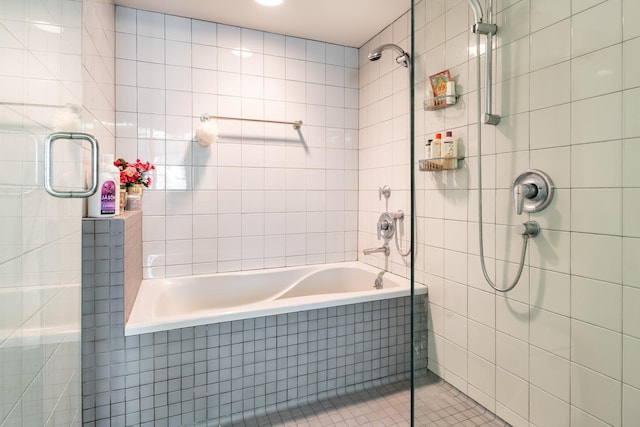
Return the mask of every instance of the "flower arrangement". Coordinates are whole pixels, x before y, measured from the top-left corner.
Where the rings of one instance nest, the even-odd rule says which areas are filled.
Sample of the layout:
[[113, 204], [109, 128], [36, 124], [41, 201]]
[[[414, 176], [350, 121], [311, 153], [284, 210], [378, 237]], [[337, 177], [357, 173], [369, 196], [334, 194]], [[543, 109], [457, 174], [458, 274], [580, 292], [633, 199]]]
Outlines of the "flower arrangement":
[[148, 161], [143, 163], [140, 159], [136, 159], [135, 163], [130, 163], [119, 157], [113, 164], [120, 169], [120, 183], [126, 185], [127, 187], [139, 184], [143, 185], [145, 187], [149, 187], [152, 181], [148, 171], [154, 170], [155, 166], [149, 163]]

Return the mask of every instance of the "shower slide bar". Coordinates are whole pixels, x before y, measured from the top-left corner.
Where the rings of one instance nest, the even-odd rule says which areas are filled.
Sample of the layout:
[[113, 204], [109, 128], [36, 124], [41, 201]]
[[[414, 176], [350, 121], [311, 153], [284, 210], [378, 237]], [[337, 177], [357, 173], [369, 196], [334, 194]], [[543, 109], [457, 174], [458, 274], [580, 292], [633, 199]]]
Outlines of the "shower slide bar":
[[210, 119], [232, 120], [239, 121], [260, 122], [264, 123], [285, 124], [292, 125], [295, 130], [299, 130], [302, 126], [303, 122], [301, 120], [293, 121], [281, 121], [261, 119], [256, 119], [242, 118], [223, 116], [218, 116], [203, 114], [200, 117], [201, 122], [204, 122]]

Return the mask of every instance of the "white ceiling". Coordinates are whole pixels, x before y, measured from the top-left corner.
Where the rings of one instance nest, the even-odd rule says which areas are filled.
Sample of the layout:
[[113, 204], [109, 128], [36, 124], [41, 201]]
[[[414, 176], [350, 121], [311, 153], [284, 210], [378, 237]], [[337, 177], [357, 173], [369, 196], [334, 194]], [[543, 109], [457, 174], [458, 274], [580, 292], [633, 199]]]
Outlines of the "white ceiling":
[[292, 36], [356, 47], [360, 47], [384, 28], [410, 9], [411, 5], [410, 0], [284, 0], [283, 4], [277, 7], [267, 7], [259, 5], [253, 0], [114, 0], [118, 5], [226, 24]]

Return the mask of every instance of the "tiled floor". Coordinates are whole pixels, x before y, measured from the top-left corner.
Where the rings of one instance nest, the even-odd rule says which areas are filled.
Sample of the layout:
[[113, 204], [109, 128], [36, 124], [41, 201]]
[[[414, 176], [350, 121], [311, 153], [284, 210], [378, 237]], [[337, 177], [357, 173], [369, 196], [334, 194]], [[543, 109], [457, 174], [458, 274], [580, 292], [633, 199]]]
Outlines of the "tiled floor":
[[[408, 382], [400, 382], [342, 396], [245, 421], [232, 425], [246, 427], [282, 426], [291, 427], [347, 427], [353, 426], [382, 427], [405, 427], [410, 425], [410, 390]], [[435, 375], [430, 374], [418, 381], [416, 389], [416, 427], [470, 426], [503, 427], [508, 424]]]

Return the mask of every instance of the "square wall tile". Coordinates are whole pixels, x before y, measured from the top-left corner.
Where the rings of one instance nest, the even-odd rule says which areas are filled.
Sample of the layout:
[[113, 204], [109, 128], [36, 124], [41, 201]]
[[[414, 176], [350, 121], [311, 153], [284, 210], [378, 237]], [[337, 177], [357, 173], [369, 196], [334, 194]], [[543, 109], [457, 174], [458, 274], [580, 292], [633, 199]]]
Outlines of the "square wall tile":
[[530, 346], [530, 380], [531, 384], [557, 397], [566, 402], [570, 401], [570, 361], [564, 358], [543, 350], [534, 346]]
[[[573, 57], [582, 55], [622, 42], [622, 17], [621, 8], [622, 0], [612, 0], [600, 3], [596, 6], [579, 13], [572, 16], [571, 21], [571, 53]], [[607, 22], [606, 28], [596, 34], [593, 30], [594, 26], [603, 22]]]
[[572, 231], [614, 235], [618, 236], [622, 234], [622, 189], [617, 189], [608, 188], [604, 189], [575, 189], [571, 191], [571, 225]]
[[571, 314], [573, 318], [609, 329], [613, 331], [621, 332], [622, 328], [622, 312], [621, 308], [622, 300], [622, 286], [605, 282], [602, 282], [577, 276], [571, 277]]
[[571, 27], [570, 20], [567, 19], [545, 28], [530, 35], [531, 51], [531, 70], [536, 70], [560, 63], [570, 59], [571, 55], [571, 46], [570, 42], [571, 34]]
[[[613, 141], [588, 144], [575, 145], [571, 147], [571, 180], [573, 188], [589, 188], [606, 187], [609, 189], [613, 187], [620, 187], [622, 179], [622, 143], [618, 140]], [[607, 168], [607, 172], [600, 166], [602, 153], [606, 153], [609, 160], [612, 164], [612, 170]]]
[[607, 48], [575, 58], [571, 62], [571, 89], [572, 99], [576, 100], [596, 96], [621, 90], [623, 82], [622, 75], [622, 44], [617, 44]]
[[636, 309], [640, 303], [640, 289], [624, 286], [623, 289], [623, 332], [636, 338], [640, 338], [640, 312]]
[[598, 373], [580, 365], [572, 363], [571, 368], [571, 404], [582, 410], [599, 418], [613, 425], [619, 425], [621, 421], [622, 396], [620, 382]]
[[623, 336], [623, 382], [633, 387], [640, 389], [640, 372], [637, 368], [635, 361], [640, 360], [640, 339], [627, 336]]
[[617, 380], [621, 380], [622, 368], [621, 364], [622, 346], [622, 335], [618, 332], [612, 331], [582, 322], [574, 319], [571, 323], [571, 358], [572, 362], [580, 364]]
[[576, 275], [614, 283], [621, 283], [622, 277], [622, 241], [621, 237], [598, 235], [579, 233], [572, 233], [571, 238], [571, 272]]
[[570, 416], [571, 412], [569, 403], [557, 398], [534, 386], [530, 386], [530, 421], [536, 425], [553, 426], [560, 427], [570, 425]]
[[559, 356], [567, 359], [570, 357], [571, 337], [571, 323], [570, 318], [548, 312], [538, 309], [532, 309], [531, 329], [531, 336], [530, 343], [540, 348]]

